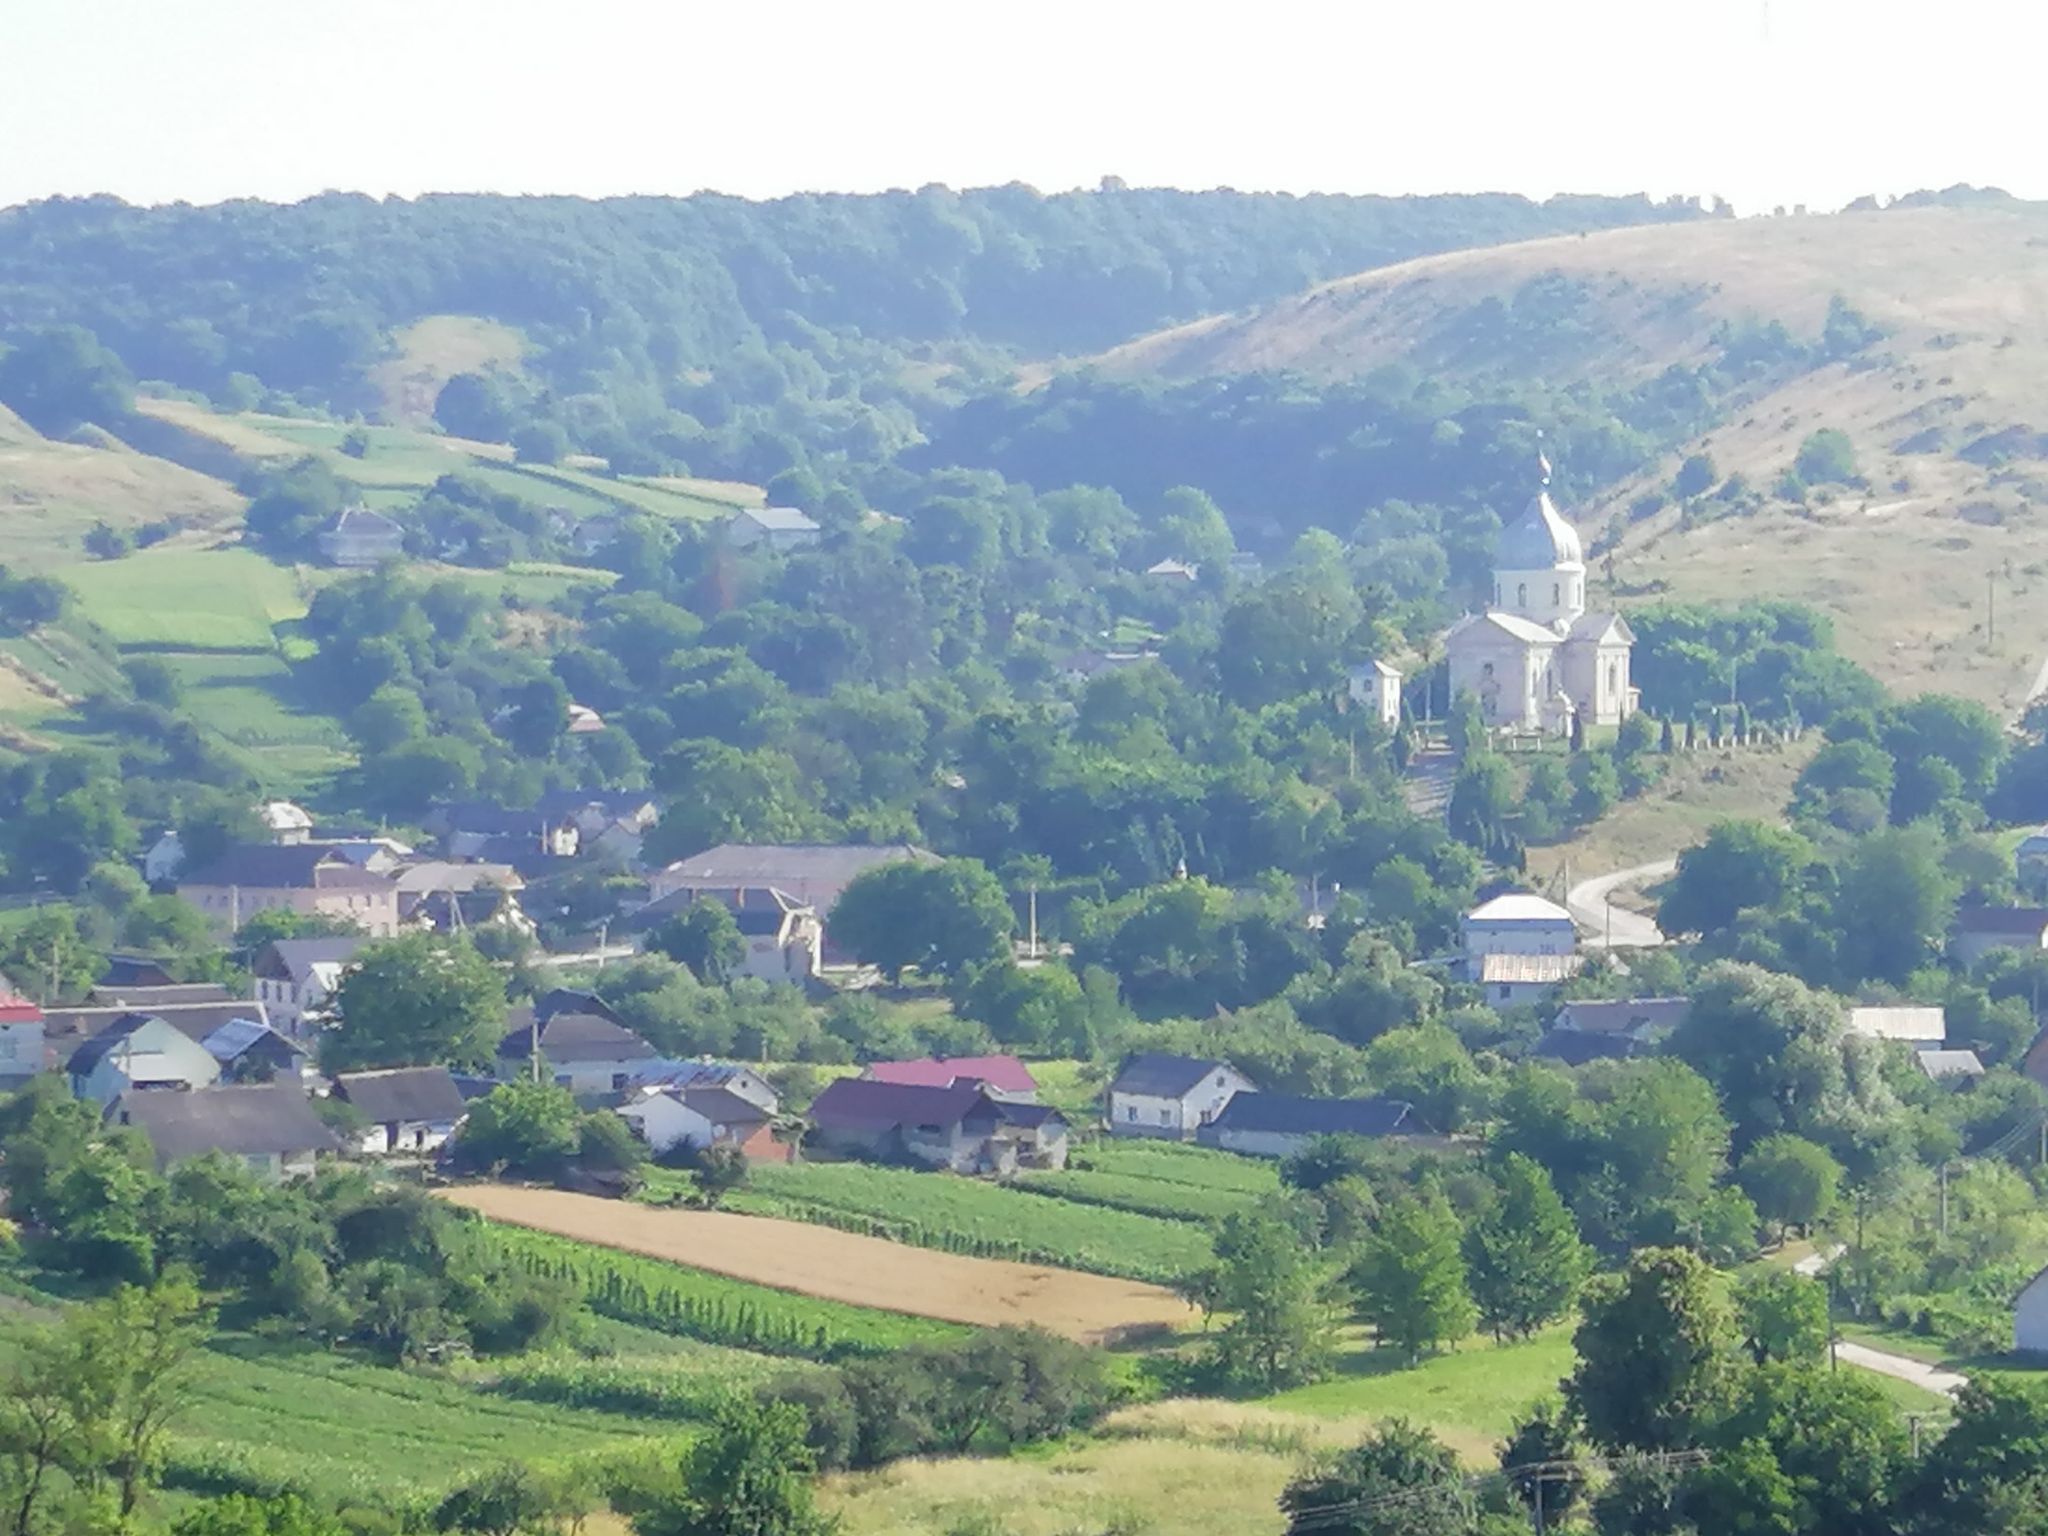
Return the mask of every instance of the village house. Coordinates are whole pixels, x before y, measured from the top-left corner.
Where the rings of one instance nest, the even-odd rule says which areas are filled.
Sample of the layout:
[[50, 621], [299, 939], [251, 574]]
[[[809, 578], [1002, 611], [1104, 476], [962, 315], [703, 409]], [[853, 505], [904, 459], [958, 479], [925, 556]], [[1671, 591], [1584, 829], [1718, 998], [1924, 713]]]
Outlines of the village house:
[[651, 1151], [660, 1156], [682, 1146], [701, 1151], [717, 1146], [736, 1148], [750, 1161], [789, 1162], [795, 1149], [773, 1135], [773, 1112], [724, 1086], [652, 1086], [617, 1110]]
[[44, 1069], [45, 1017], [41, 1006], [9, 987], [0, 984], [0, 1091], [9, 1091], [23, 1086]]
[[446, 1066], [430, 1065], [337, 1074], [331, 1096], [351, 1106], [366, 1123], [357, 1140], [357, 1150], [368, 1155], [432, 1151], [446, 1142], [466, 1113], [466, 1101]]
[[771, 1119], [780, 1111], [779, 1096], [771, 1085], [751, 1069], [742, 1065], [706, 1059], [680, 1060], [656, 1058], [637, 1065], [629, 1075], [628, 1090], [636, 1093], [651, 1089], [721, 1088], [753, 1104]]
[[817, 975], [822, 965], [823, 926], [815, 909], [778, 889], [741, 887], [729, 889], [704, 888], [684, 890], [650, 903], [630, 915], [630, 927], [645, 933], [701, 901], [711, 901], [727, 908], [745, 945], [735, 974], [775, 983], [803, 984]]
[[122, 1095], [109, 1109], [108, 1122], [137, 1128], [149, 1139], [160, 1172], [184, 1162], [216, 1152], [238, 1161], [268, 1181], [313, 1175], [319, 1156], [337, 1151], [337, 1142], [297, 1085], [267, 1085], [213, 1087], [191, 1092], [133, 1092]]
[[345, 507], [338, 511], [317, 534], [316, 541], [322, 555], [330, 565], [347, 569], [371, 568], [403, 553], [404, 529], [391, 518], [358, 504]]
[[219, 1060], [194, 1036], [151, 1013], [123, 1012], [72, 1051], [64, 1065], [74, 1096], [104, 1107], [133, 1091], [187, 1091], [209, 1087], [222, 1077]]
[[1064, 1168], [1069, 1144], [1065, 1119], [1050, 1107], [992, 1098], [978, 1084], [960, 1083], [944, 1088], [878, 1082], [862, 1078], [835, 1079], [814, 1101], [810, 1114], [815, 1144], [829, 1151], [894, 1160], [905, 1159], [957, 1172], [1007, 1174], [1021, 1168]]
[[301, 1035], [322, 1022], [328, 1001], [348, 964], [369, 938], [363, 934], [274, 940], [258, 951], [251, 964], [255, 994], [274, 1026], [289, 1035]]
[[1147, 578], [1157, 582], [1176, 585], [1193, 585], [1199, 578], [1199, 565], [1169, 557], [1162, 559], [1147, 567], [1143, 573]]
[[1576, 1066], [1595, 1059], [1628, 1059], [1645, 1052], [1676, 1029], [1689, 1014], [1690, 1000], [1682, 996], [1617, 1000], [1573, 999], [1561, 1005], [1551, 1026], [1532, 1049], [1532, 1054]]
[[1583, 962], [1576, 954], [1576, 931], [1570, 915], [1564, 908], [1530, 892], [1508, 892], [1482, 904], [1461, 918], [1465, 978], [1481, 986], [1486, 1003], [1499, 1010], [1546, 1003], [1562, 983], [1577, 974]]
[[141, 871], [146, 883], [154, 888], [170, 884], [183, 864], [185, 852], [181, 836], [176, 828], [163, 830], [150, 844], [141, 857]]
[[1388, 1098], [1326, 1099], [1260, 1092], [1235, 1094], [1215, 1117], [1198, 1129], [1197, 1140], [1203, 1145], [1246, 1155], [1280, 1158], [1292, 1156], [1318, 1137], [1338, 1135], [1374, 1138], [1428, 1134], [1408, 1103]]
[[820, 926], [818, 945], [822, 965], [844, 963], [830, 942], [830, 911], [842, 892], [857, 876], [886, 864], [909, 861], [935, 863], [938, 856], [912, 845], [790, 844], [725, 844], [667, 866], [649, 876], [649, 904], [677, 897], [683, 906], [700, 895], [729, 903], [737, 891], [772, 890], [816, 913]]
[[1036, 1102], [1038, 1086], [1027, 1066], [1013, 1055], [982, 1056], [869, 1062], [861, 1075], [873, 1081], [931, 1087], [949, 1087], [964, 1083], [980, 1086], [993, 1097], [1020, 1102]]
[[414, 848], [390, 837], [343, 837], [321, 836], [309, 841], [372, 873], [389, 874], [414, 856]]
[[485, 802], [469, 801], [435, 807], [425, 819], [426, 830], [438, 839], [449, 859], [505, 858], [503, 850], [514, 848], [551, 859], [574, 858], [580, 850], [582, 832], [569, 814], [535, 809], [512, 809]]
[[1985, 1068], [1974, 1050], [1960, 1049], [1930, 1048], [1914, 1052], [1915, 1064], [1924, 1075], [1936, 1081], [1958, 1078], [1968, 1079], [1984, 1076]]
[[122, 987], [115, 994], [96, 989], [88, 998], [130, 994], [140, 1000], [136, 1003], [90, 1002], [86, 1005], [44, 1009], [44, 1070], [63, 1071], [76, 1050], [117, 1022], [136, 1016], [159, 1018], [201, 1046], [208, 1036], [226, 1024], [247, 1018], [267, 1023], [261, 1004], [252, 1000], [222, 1000], [151, 1002], [146, 999], [167, 994], [176, 998], [185, 988], [167, 987]]
[[177, 893], [203, 912], [218, 932], [231, 935], [259, 911], [281, 910], [350, 921], [372, 937], [394, 937], [400, 924], [398, 888], [390, 876], [371, 873], [319, 845], [248, 845], [232, 847], [210, 863], [181, 877]]
[[1997, 949], [2032, 951], [2048, 948], [2048, 907], [1965, 907], [1956, 912], [1951, 937], [1951, 952], [1957, 963], [1966, 969], [1974, 968], [1986, 955]]
[[509, 864], [482, 861], [422, 859], [403, 864], [390, 874], [397, 890], [400, 923], [447, 932], [475, 926], [499, 926], [532, 936], [537, 927], [520, 906], [517, 894], [525, 888], [525, 879]]
[[2015, 1352], [2037, 1357], [2048, 1357], [2048, 1267], [2033, 1276], [2013, 1299], [2014, 1337]]
[[821, 526], [804, 513], [794, 508], [766, 506], [758, 508], [742, 508], [735, 511], [725, 524], [725, 538], [733, 548], [763, 547], [775, 553], [782, 553], [816, 544], [822, 536]]
[[1945, 1047], [1947, 1039], [1945, 1010], [1937, 1006], [1855, 1006], [1846, 1011], [1848, 1033], [1875, 1039], [1901, 1042], [1916, 1050]]
[[214, 1029], [201, 1040], [202, 1047], [220, 1064], [220, 1081], [228, 1083], [258, 1083], [278, 1080], [297, 1081], [310, 1075], [310, 1059], [306, 1050], [259, 1019], [232, 1019]]
[[1402, 672], [1382, 660], [1374, 659], [1350, 670], [1347, 695], [1354, 705], [1364, 706], [1371, 718], [1390, 731], [1400, 725]]
[[1257, 1092], [1257, 1083], [1226, 1062], [1159, 1053], [1140, 1053], [1127, 1058], [1106, 1091], [1107, 1118], [1112, 1135], [1184, 1140], [1193, 1138], [1201, 1126], [1214, 1119], [1236, 1094]]
[[1481, 956], [1476, 977], [1486, 1003], [1498, 1011], [1544, 1006], [1552, 1000], [1562, 985], [1576, 976], [1583, 967], [1584, 957], [1575, 954], [1537, 955], [1494, 953]]
[[498, 1077], [509, 1081], [530, 1073], [537, 1053], [553, 1081], [580, 1095], [620, 1094], [630, 1086], [634, 1068], [655, 1058], [655, 1051], [641, 1037], [608, 1018], [591, 1012], [563, 1011], [519, 1025], [506, 1034], [497, 1051]]
[[2026, 835], [2016, 847], [2013, 855], [2016, 883], [2021, 894], [2031, 900], [2048, 899], [2048, 828], [2040, 828]]
[[256, 817], [272, 843], [283, 845], [305, 844], [311, 839], [314, 825], [311, 815], [296, 803], [286, 800], [271, 800], [260, 803], [256, 808]]

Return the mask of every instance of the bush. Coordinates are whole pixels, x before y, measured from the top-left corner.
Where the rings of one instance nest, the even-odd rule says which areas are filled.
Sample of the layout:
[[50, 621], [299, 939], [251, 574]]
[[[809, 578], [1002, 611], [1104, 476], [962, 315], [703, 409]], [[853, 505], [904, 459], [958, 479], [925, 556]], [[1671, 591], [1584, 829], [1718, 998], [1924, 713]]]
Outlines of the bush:
[[536, 421], [517, 428], [511, 439], [517, 461], [550, 465], [559, 463], [568, 453], [568, 436], [559, 424], [549, 421]]

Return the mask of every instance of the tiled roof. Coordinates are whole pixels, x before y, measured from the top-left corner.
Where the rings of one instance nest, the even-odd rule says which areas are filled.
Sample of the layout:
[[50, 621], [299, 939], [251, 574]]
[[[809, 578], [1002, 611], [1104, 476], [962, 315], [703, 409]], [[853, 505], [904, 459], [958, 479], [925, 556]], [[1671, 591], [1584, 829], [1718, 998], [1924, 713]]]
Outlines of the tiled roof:
[[555, 1065], [599, 1061], [628, 1062], [649, 1060], [656, 1055], [652, 1047], [638, 1035], [608, 1019], [590, 1013], [558, 1012], [543, 1022], [514, 1029], [503, 1038], [497, 1053], [500, 1058], [517, 1059], [533, 1054], [535, 1029], [539, 1029], [539, 1051]]
[[247, 844], [229, 848], [209, 864], [180, 876], [180, 885], [213, 887], [240, 886], [255, 889], [378, 889], [389, 887], [390, 878], [358, 868], [326, 848], [310, 844], [287, 845]]
[[867, 870], [890, 863], [910, 861], [936, 862], [936, 855], [912, 845], [796, 844], [779, 845], [725, 844], [668, 866], [661, 874], [666, 881], [696, 886], [733, 887], [777, 887], [803, 900], [811, 896], [807, 887], [825, 887], [835, 893]]
[[1556, 1027], [1561, 1030], [1592, 1034], [1616, 1034], [1675, 1028], [1684, 1022], [1690, 1010], [1690, 999], [1681, 997], [1619, 1000], [1575, 999], [1562, 1004], [1556, 1018]]
[[945, 1088], [887, 1083], [860, 1078], [840, 1078], [828, 1085], [813, 1102], [809, 1116], [818, 1127], [829, 1130], [866, 1131], [886, 1130], [900, 1125], [956, 1125], [975, 1105], [988, 1102], [979, 1086], [962, 1084]]
[[864, 1075], [876, 1081], [912, 1085], [946, 1087], [957, 1081], [978, 1080], [1003, 1093], [1034, 1093], [1038, 1085], [1025, 1064], [1013, 1055], [984, 1056], [873, 1062], [866, 1067]]
[[2048, 928], [2048, 909], [2029, 907], [1966, 907], [1958, 910], [1955, 916], [1955, 927], [1961, 933], [1977, 935], [2004, 935], [2037, 938]]
[[1481, 922], [1494, 921], [1524, 921], [1571, 922], [1570, 912], [1562, 906], [1529, 892], [1508, 892], [1487, 901], [1466, 914], [1467, 921]]
[[1873, 1038], [1915, 1042], [1945, 1042], [1947, 1033], [1944, 1008], [1931, 1006], [1860, 1006], [1849, 1009], [1847, 1022], [1850, 1033]]

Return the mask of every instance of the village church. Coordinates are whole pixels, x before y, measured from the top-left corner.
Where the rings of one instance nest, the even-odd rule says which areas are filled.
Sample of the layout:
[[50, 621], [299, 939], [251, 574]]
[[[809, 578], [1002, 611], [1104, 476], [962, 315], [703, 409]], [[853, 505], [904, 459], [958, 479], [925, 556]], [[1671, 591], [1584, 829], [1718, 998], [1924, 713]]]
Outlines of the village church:
[[1634, 636], [1619, 613], [1586, 611], [1584, 550], [1578, 532], [1557, 510], [1548, 494], [1549, 464], [1539, 459], [1540, 486], [1517, 518], [1503, 526], [1495, 547], [1493, 601], [1484, 612], [1465, 616], [1444, 636], [1451, 696], [1472, 694], [1489, 729], [1565, 735], [1577, 720], [1587, 726], [1617, 724], [1636, 709], [1637, 693], [1630, 683], [1630, 655]]

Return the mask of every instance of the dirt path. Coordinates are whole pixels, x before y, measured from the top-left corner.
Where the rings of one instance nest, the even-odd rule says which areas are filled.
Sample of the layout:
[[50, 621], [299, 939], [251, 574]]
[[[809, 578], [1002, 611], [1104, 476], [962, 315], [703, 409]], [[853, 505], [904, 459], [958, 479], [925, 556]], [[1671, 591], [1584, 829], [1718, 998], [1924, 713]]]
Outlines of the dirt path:
[[1568, 891], [1565, 904], [1576, 922], [1590, 935], [1584, 941], [1587, 948], [1654, 948], [1665, 944], [1665, 937], [1652, 919], [1619, 906], [1610, 906], [1608, 899], [1616, 889], [1664, 878], [1676, 872], [1677, 859], [1671, 856], [1579, 882]]
[[1953, 1396], [1967, 1381], [1967, 1376], [1914, 1359], [1846, 1340], [1838, 1340], [1834, 1347], [1841, 1360], [1864, 1369], [1894, 1377], [1941, 1396]]
[[450, 1191], [446, 1198], [492, 1218], [816, 1297], [977, 1326], [1032, 1325], [1087, 1342], [1104, 1342], [1134, 1330], [1182, 1324], [1194, 1318], [1192, 1308], [1162, 1287], [1048, 1267], [932, 1251], [804, 1223], [723, 1212], [677, 1211], [552, 1190], [478, 1184]]

